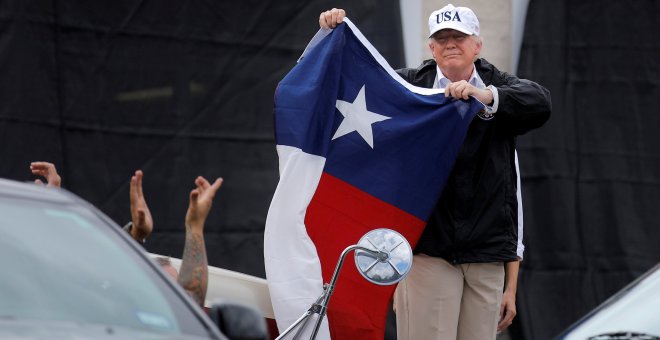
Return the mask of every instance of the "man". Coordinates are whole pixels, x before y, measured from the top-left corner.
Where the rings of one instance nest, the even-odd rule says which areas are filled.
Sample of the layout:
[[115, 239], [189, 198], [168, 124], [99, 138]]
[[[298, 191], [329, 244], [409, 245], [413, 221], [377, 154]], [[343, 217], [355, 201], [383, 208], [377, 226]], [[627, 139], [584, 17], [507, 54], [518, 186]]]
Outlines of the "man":
[[[518, 207], [516, 194], [515, 137], [540, 126], [549, 118], [551, 107], [549, 91], [537, 84], [500, 71], [484, 59], [478, 58], [482, 45], [479, 35], [479, 21], [471, 9], [449, 4], [429, 16], [429, 47], [434, 59], [425, 61], [417, 69], [401, 69], [396, 72], [413, 85], [429, 88], [444, 88], [446, 96], [461, 99], [474, 97], [485, 105], [485, 109], [471, 123], [466, 138], [438, 202], [416, 246], [412, 269], [408, 277], [398, 285], [395, 295], [398, 339], [494, 339], [497, 333], [510, 325], [516, 313], [515, 302], [518, 271], [517, 241]], [[344, 20], [345, 12], [339, 8], [321, 13], [319, 20], [321, 28], [333, 28]]]

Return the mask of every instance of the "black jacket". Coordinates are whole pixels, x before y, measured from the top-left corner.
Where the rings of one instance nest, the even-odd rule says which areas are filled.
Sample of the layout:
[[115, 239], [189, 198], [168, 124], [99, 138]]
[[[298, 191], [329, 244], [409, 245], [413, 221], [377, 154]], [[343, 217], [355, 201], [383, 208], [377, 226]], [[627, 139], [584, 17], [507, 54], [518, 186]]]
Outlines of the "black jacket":
[[[446, 185], [421, 237], [415, 248], [415, 252], [443, 258], [452, 263], [510, 262], [517, 259], [517, 208], [515, 163], [514, 159], [515, 137], [544, 124], [550, 116], [551, 103], [549, 90], [535, 83], [500, 71], [482, 58], [474, 62], [477, 72], [485, 84], [494, 86], [498, 89], [499, 105], [493, 119], [487, 120], [475, 117], [471, 123], [465, 140]], [[397, 71], [404, 79], [416, 86], [431, 88], [437, 75], [435, 61], [427, 60], [417, 69], [402, 69]]]

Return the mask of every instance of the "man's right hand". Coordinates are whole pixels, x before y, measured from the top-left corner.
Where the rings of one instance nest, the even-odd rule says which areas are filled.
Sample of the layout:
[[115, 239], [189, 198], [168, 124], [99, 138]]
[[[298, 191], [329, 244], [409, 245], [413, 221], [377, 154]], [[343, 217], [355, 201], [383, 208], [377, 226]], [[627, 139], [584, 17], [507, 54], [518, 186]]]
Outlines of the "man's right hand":
[[342, 23], [346, 15], [345, 10], [341, 9], [334, 8], [332, 9], [321, 13], [319, 19], [319, 24], [321, 28], [326, 29], [334, 29], [337, 25]]

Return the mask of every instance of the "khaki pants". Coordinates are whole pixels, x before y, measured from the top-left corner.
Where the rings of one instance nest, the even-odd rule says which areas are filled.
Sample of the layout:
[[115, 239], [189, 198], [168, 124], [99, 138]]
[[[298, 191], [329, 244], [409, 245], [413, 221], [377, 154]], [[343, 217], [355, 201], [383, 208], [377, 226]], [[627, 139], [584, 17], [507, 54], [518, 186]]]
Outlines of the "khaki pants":
[[397, 339], [402, 340], [448, 339], [471, 340], [495, 339], [504, 284], [504, 263], [480, 263], [453, 265], [442, 259], [421, 254], [413, 256], [413, 265], [409, 274], [397, 287], [395, 294], [397, 329]]

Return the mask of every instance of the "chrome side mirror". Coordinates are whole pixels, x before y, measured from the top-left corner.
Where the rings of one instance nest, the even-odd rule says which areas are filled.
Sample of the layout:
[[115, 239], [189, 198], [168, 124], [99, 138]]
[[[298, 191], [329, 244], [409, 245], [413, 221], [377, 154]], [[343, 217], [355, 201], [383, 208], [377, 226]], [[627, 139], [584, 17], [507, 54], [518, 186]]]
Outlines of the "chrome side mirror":
[[378, 285], [389, 285], [397, 283], [405, 278], [408, 274], [412, 265], [412, 250], [407, 240], [399, 233], [393, 230], [381, 228], [370, 231], [361, 238], [357, 244], [358, 246], [371, 250], [371, 252], [360, 249], [355, 250], [355, 260], [356, 266], [361, 275], [368, 281]]
[[324, 285], [322, 294], [303, 315], [277, 337], [276, 340], [282, 339], [295, 329], [299, 328], [293, 337], [297, 339], [302, 332], [313, 315], [318, 314], [310, 339], [315, 339], [322, 321], [326, 314], [328, 305], [345, 258], [350, 251], [355, 250], [355, 260], [357, 269], [367, 281], [380, 285], [389, 285], [397, 283], [406, 277], [412, 265], [412, 250], [406, 239], [399, 233], [389, 229], [382, 228], [370, 231], [359, 240], [358, 244], [347, 247], [341, 254], [330, 282]]

